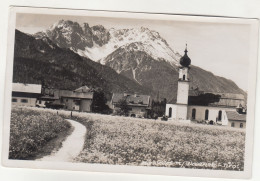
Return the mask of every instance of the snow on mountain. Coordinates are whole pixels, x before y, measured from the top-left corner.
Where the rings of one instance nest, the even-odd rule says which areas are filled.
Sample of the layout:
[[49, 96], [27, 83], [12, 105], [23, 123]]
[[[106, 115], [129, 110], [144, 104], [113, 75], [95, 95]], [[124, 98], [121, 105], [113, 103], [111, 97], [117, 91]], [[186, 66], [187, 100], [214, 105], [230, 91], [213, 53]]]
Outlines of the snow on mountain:
[[138, 49], [147, 53], [156, 60], [165, 60], [173, 65], [177, 65], [180, 55], [171, 48], [166, 41], [166, 40], [161, 37], [158, 32], [149, 29], [144, 27], [128, 29], [118, 29], [112, 28], [108, 30], [103, 27], [102, 25], [98, 25], [90, 27], [87, 23], [80, 25], [76, 22], [62, 20], [52, 25], [47, 31], [37, 33], [33, 36], [40, 38], [46, 36], [56, 43], [59, 47], [64, 48], [69, 48], [80, 55], [87, 57], [95, 61], [105, 64], [105, 58], [114, 51], [118, 48], [134, 42], [141, 42], [140, 47]]
[[[124, 29], [120, 30], [110, 29], [109, 33], [110, 31], [111, 38], [106, 47], [108, 49], [106, 53], [111, 53], [117, 49], [119, 47], [125, 47], [130, 44], [135, 42], [138, 43], [136, 47], [136, 50], [143, 51], [145, 52], [156, 60], [165, 60], [171, 63], [172, 64], [178, 64], [178, 59], [181, 58], [177, 56], [175, 52], [171, 49], [167, 42], [161, 37], [160, 36], [158, 32], [147, 29], [149, 28], [140, 27], [142, 28], [132, 29]], [[105, 58], [108, 54], [105, 55], [105, 57], [103, 53], [103, 57], [100, 62], [103, 64], [107, 63], [103, 61], [106, 59]]]

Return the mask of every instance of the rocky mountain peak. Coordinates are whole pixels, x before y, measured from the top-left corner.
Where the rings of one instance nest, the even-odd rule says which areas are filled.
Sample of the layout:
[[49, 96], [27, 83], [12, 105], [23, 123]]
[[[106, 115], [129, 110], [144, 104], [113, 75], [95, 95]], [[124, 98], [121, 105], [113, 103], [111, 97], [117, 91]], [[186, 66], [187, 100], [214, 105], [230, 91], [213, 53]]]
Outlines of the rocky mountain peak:
[[107, 44], [110, 38], [110, 34], [109, 31], [104, 28], [104, 26], [100, 25], [96, 25], [91, 28], [92, 29], [93, 37], [94, 42], [100, 46], [104, 46], [102, 45]]
[[60, 20], [44, 32], [37, 33], [33, 36], [40, 38], [45, 36], [50, 38], [57, 45], [62, 48], [68, 48], [72, 50], [82, 56], [87, 57], [95, 61], [101, 62], [105, 64], [104, 60], [107, 56], [118, 48], [125, 45], [127, 46], [132, 43], [137, 42], [142, 42], [135, 46], [140, 46], [139, 49], [144, 51], [157, 60], [165, 60], [172, 64], [176, 64], [180, 57], [171, 48], [166, 41], [166, 40], [161, 37], [159, 33], [146, 27], [140, 27], [124, 29], [119, 29], [113, 28], [107, 29], [102, 25], [95, 25], [91, 27], [88, 23], [84, 23], [80, 26], [79, 23], [68, 20]]

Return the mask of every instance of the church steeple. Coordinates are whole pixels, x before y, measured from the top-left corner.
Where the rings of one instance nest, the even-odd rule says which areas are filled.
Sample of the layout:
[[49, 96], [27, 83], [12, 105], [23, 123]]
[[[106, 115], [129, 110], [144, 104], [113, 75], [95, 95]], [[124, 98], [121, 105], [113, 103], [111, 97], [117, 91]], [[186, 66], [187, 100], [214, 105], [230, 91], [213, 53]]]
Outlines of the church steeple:
[[188, 51], [187, 48], [187, 44], [186, 42], [186, 47], [184, 53], [185, 51], [186, 56]]
[[187, 52], [188, 52], [187, 48], [187, 44], [186, 42], [186, 47], [184, 52], [185, 52], [184, 56], [182, 58], [181, 56], [180, 63], [183, 67], [189, 67], [190, 63], [191, 65], [191, 60], [188, 56]]
[[187, 49], [187, 45], [186, 43], [185, 53], [181, 59], [180, 60], [181, 67], [179, 69], [178, 89], [177, 94], [177, 104], [181, 104], [186, 105], [188, 104], [189, 84], [189, 66], [191, 62], [191, 61], [187, 54], [188, 50]]

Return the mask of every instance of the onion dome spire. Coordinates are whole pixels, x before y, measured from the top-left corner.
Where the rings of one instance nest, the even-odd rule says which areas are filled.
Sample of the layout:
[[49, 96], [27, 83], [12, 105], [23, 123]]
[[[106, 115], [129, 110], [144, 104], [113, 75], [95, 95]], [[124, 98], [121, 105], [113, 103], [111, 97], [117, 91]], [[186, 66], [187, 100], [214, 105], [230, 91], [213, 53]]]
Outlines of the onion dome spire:
[[187, 52], [188, 52], [187, 48], [187, 44], [186, 42], [186, 47], [184, 52], [185, 52], [184, 56], [182, 58], [181, 56], [180, 63], [183, 67], [189, 67], [190, 63], [191, 63], [191, 59], [188, 57]]

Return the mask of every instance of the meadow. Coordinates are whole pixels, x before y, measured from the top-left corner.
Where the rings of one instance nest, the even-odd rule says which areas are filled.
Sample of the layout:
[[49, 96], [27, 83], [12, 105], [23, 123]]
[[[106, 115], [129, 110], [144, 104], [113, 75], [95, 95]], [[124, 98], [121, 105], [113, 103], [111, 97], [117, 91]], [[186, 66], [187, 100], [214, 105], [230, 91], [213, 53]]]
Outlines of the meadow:
[[[47, 144], [57, 138], [62, 133], [62, 137], [66, 137], [67, 133], [71, 127], [70, 123], [69, 123], [59, 116], [54, 113], [48, 112], [43, 112], [40, 110], [23, 107], [13, 107], [11, 113], [10, 130], [9, 159], [33, 159], [41, 154], [45, 155], [50, 153], [56, 146], [57, 148], [56, 142], [51, 145]], [[61, 142], [64, 140], [63, 138], [58, 141]]]
[[74, 113], [73, 119], [79, 121], [87, 127], [87, 132], [84, 149], [75, 160], [77, 162], [106, 164], [145, 166], [172, 167], [195, 168], [226, 170], [244, 170], [245, 130], [232, 128], [221, 126], [173, 123], [156, 120], [141, 119], [135, 118], [95, 114], [79, 113]]
[[[70, 111], [33, 108], [29, 110], [34, 112], [33, 116], [26, 112], [26, 116], [19, 116], [24, 113], [17, 110], [12, 112], [12, 119], [17, 121], [11, 121], [11, 146], [14, 150], [10, 149], [10, 155], [16, 155], [25, 145], [21, 142], [30, 137], [24, 136], [13, 144], [12, 139], [17, 140], [17, 136], [21, 136], [15, 131], [20, 129], [17, 124], [21, 127], [28, 127], [31, 132], [34, 132], [33, 137], [37, 137], [36, 142], [42, 139], [42, 135], [49, 134], [50, 130], [55, 129], [55, 126], [59, 131], [62, 126], [67, 127], [59, 116], [72, 119], [81, 123], [87, 127], [87, 133], [85, 139], [84, 147], [80, 154], [74, 160], [73, 162], [121, 165], [148, 166], [164, 167], [209, 169], [224, 170], [235, 170], [239, 171], [244, 170], [245, 134], [245, 129], [240, 129], [222, 126], [195, 124], [186, 124], [174, 122], [118, 116], [73, 112], [72, 117]], [[35, 117], [37, 113], [37, 121], [40, 114], [44, 119], [44, 129], [36, 131], [34, 130], [39, 128], [39, 122], [31, 120]], [[26, 141], [26, 144], [32, 146], [28, 140], [35, 139], [31, 138]], [[22, 121], [26, 120], [24, 124], [20, 124], [18, 120]], [[46, 122], [47, 118], [51, 120]], [[38, 131], [41, 135], [37, 135]]]

